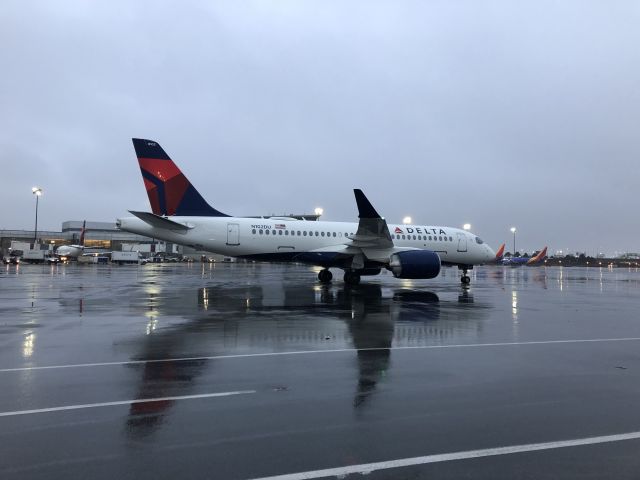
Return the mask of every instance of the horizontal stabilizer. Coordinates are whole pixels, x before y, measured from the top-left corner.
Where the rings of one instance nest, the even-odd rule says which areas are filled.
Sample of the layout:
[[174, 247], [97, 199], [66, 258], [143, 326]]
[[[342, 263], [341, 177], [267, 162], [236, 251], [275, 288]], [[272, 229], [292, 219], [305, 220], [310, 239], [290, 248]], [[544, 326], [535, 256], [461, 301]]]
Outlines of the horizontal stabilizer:
[[164, 217], [147, 212], [129, 211], [132, 214], [146, 223], [153, 227], [163, 229], [181, 232], [185, 232], [192, 227], [170, 220]]

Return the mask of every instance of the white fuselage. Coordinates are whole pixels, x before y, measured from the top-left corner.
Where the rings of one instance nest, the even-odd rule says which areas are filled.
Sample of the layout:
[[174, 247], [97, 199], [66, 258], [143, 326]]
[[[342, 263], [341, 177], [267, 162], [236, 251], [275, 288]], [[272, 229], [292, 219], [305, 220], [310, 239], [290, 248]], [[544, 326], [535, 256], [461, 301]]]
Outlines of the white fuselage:
[[83, 254], [84, 246], [80, 245], [62, 245], [57, 248], [55, 252], [57, 256], [64, 257], [76, 258]]
[[[358, 223], [313, 221], [278, 218], [261, 219], [238, 217], [186, 217], [172, 216], [169, 220], [188, 226], [188, 230], [172, 230], [154, 227], [136, 217], [127, 217], [118, 220], [118, 226], [122, 230], [228, 256], [269, 260], [271, 256], [275, 259], [284, 254], [315, 252], [334, 252], [347, 251], [358, 228]], [[410, 225], [388, 225], [395, 250], [412, 249], [432, 250], [438, 254], [443, 264], [475, 265], [491, 261], [495, 256], [495, 252], [475, 235], [460, 229], [449, 227]], [[382, 251], [368, 252], [366, 248], [362, 248], [363, 254], [380, 262], [384, 262], [392, 252]]]

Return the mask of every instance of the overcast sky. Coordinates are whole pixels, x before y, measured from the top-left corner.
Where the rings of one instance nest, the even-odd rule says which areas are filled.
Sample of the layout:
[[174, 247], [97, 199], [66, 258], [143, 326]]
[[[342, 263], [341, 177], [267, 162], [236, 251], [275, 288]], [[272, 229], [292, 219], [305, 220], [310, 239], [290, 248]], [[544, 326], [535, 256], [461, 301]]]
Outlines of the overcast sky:
[[585, 251], [640, 251], [639, 189], [640, 171], [640, 3], [633, 1], [369, 1], [173, 2], [151, 1], [53, 1], [3, 0], [0, 5], [0, 228], [33, 229], [35, 202], [30, 187], [43, 187], [38, 226], [58, 231], [65, 220], [111, 221], [133, 209], [150, 210], [130, 137], [156, 139], [214, 208], [235, 215], [303, 213], [322, 205], [326, 220], [355, 221], [357, 216], [352, 188], [362, 188], [380, 213], [393, 223], [410, 214], [416, 223], [457, 226], [467, 222], [493, 246], [511, 241], [510, 226], [518, 227], [518, 248]]

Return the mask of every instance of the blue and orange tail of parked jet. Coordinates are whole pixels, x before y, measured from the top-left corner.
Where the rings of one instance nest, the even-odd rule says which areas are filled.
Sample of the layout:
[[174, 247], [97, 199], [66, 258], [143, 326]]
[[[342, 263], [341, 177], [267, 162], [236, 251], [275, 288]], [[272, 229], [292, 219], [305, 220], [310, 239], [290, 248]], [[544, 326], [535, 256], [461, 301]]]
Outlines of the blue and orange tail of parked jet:
[[496, 259], [499, 264], [510, 266], [516, 266], [527, 265], [531, 266], [539, 264], [545, 260], [547, 255], [547, 247], [545, 246], [539, 253], [534, 256], [530, 258], [526, 257], [504, 257], [499, 259], [496, 255]]
[[504, 254], [505, 246], [504, 242], [499, 248], [495, 256], [495, 261], [496, 263], [500, 263], [502, 261]]
[[183, 216], [197, 216], [224, 217], [229, 216], [210, 206], [180, 170], [157, 142], [149, 140], [132, 138], [148, 197], [154, 214], [164, 216], [178, 215]]
[[533, 265], [543, 262], [547, 255], [547, 247], [545, 246], [543, 250], [538, 253], [538, 254], [528, 260], [527, 265]]

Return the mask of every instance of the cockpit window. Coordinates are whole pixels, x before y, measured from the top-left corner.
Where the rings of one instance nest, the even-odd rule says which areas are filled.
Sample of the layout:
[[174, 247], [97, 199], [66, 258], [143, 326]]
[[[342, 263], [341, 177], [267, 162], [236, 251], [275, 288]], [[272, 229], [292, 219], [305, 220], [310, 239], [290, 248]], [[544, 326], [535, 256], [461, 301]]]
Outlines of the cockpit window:
[[476, 239], [475, 237], [476, 243], [481, 244], [483, 244], [484, 243], [482, 239], [480, 237], [476, 237]]

